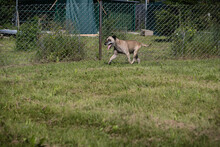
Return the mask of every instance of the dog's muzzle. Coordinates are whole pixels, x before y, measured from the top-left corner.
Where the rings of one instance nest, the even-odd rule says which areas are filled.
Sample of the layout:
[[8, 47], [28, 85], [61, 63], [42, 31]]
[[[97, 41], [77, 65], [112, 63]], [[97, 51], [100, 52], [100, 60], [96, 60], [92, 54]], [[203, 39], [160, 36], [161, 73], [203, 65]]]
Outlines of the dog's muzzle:
[[107, 47], [108, 51], [112, 46], [113, 43], [111, 42], [105, 42], [104, 46], [105, 45], [108, 45], [108, 49]]

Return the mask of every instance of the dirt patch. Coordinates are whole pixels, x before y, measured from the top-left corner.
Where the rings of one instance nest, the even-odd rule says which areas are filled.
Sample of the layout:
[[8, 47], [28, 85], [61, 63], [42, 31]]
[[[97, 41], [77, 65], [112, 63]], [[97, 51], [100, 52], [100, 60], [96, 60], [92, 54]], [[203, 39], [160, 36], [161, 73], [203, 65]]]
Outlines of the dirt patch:
[[195, 126], [191, 124], [190, 126], [190, 124], [186, 124], [182, 122], [180, 122], [173, 120], [165, 120], [164, 123], [166, 126], [171, 127], [183, 129], [194, 130], [197, 128]]
[[188, 124], [174, 120], [160, 120], [160, 119], [156, 117], [156, 118], [151, 116], [151, 118], [155, 123], [155, 125], [166, 130], [170, 128], [174, 128], [185, 129], [192, 131], [196, 129], [196, 126], [192, 124]]

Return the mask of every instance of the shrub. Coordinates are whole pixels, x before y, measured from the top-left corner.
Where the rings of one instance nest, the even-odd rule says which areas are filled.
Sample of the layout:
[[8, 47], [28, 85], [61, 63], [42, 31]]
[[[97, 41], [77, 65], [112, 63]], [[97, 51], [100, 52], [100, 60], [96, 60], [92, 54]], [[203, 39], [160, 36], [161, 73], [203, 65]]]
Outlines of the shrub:
[[219, 52], [218, 48], [216, 44], [216, 42], [213, 37], [213, 32], [201, 32], [197, 34], [196, 34], [191, 42], [188, 44], [187, 48], [191, 49], [190, 50], [190, 52], [189, 52], [191, 56], [195, 56], [199, 57], [206, 56], [206, 57], [220, 55]]
[[15, 20], [14, 16], [15, 17], [14, 13], [15, 11], [15, 7], [11, 5], [13, 4], [4, 5], [8, 3], [8, 1], [2, 1], [0, 0], [0, 15], [1, 13], [0, 18], [0, 29], [15, 29], [14, 22], [15, 24]]
[[102, 40], [105, 41], [105, 40], [108, 36], [112, 36], [115, 35], [119, 38], [123, 40], [126, 40], [127, 39], [126, 35], [126, 31], [125, 28], [121, 28], [117, 27], [117, 23], [116, 23], [114, 18], [111, 16], [107, 17], [109, 18], [104, 19], [103, 24], [103, 35]]
[[156, 25], [155, 27], [158, 34], [159, 35], [165, 36], [169, 36], [175, 31], [179, 24], [178, 19], [178, 15], [175, 13], [177, 13], [174, 6], [174, 8], [171, 7], [171, 8], [168, 7], [167, 9], [159, 10], [156, 12], [155, 17]]
[[60, 32], [56, 32], [53, 34], [46, 34], [40, 37], [38, 43], [37, 55], [37, 59], [43, 62], [50, 62], [69, 61], [78, 61], [83, 59], [85, 54], [84, 52], [85, 44], [79, 40], [79, 37], [75, 36], [71, 36]]
[[172, 51], [173, 55], [178, 56], [182, 56], [188, 53], [189, 51], [187, 47], [187, 44], [192, 41], [193, 38], [197, 31], [196, 29], [186, 26], [185, 27], [181, 27], [176, 30], [175, 31], [172, 35], [172, 37], [171, 37], [173, 42], [172, 43]]
[[26, 22], [20, 26], [20, 30], [18, 30], [16, 37], [16, 50], [21, 50], [26, 51], [36, 49], [38, 37], [40, 32], [40, 29], [38, 25], [38, 17], [35, 17], [30, 20]]
[[216, 29], [215, 26], [205, 31], [200, 31], [200, 32], [193, 28], [186, 26], [185, 27], [179, 28], [176, 30], [172, 36], [172, 42], [173, 40], [172, 47], [172, 54], [176, 56], [183, 57], [202, 57], [207, 56], [205, 57], [214, 56], [219, 56], [220, 54], [218, 41], [219, 39], [219, 33], [216, 33]]

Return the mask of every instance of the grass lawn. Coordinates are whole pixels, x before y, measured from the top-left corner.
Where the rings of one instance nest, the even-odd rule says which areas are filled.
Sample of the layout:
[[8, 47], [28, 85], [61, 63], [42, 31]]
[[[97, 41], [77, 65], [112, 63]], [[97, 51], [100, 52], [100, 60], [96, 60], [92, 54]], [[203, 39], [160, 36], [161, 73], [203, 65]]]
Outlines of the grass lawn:
[[[0, 146], [32, 146], [36, 145], [57, 146], [149, 146], [220, 146], [220, 86], [219, 82], [220, 78], [220, 59], [190, 60], [143, 61], [143, 59], [141, 64], [128, 65], [126, 61], [122, 62], [116, 61], [109, 66], [106, 61], [91, 61], [71, 62], [40, 64], [23, 64], [28, 59], [24, 52], [16, 52], [1, 46], [1, 51], [2, 64], [0, 67]], [[16, 58], [20, 64], [13, 66], [15, 56], [24, 58]], [[10, 41], [6, 44], [10, 45]]]

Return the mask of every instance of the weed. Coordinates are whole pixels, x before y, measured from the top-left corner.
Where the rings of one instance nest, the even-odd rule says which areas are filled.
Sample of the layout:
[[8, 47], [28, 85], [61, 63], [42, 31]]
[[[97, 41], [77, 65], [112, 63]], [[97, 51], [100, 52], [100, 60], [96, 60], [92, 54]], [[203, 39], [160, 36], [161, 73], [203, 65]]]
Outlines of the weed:
[[34, 17], [26, 22], [20, 26], [20, 30], [19, 28], [17, 35], [16, 33], [16, 48], [14, 49], [21, 51], [27, 51], [36, 49], [37, 45], [38, 36], [40, 32], [40, 29], [38, 25], [38, 17]]
[[35, 59], [42, 61], [42, 62], [46, 62], [53, 61], [51, 62], [68, 61], [78, 61], [84, 59], [84, 48], [85, 46], [83, 42], [81, 42], [77, 36], [69, 36], [60, 32], [56, 32], [53, 34], [46, 34], [41, 37], [38, 42], [38, 47], [36, 56], [38, 57]]

